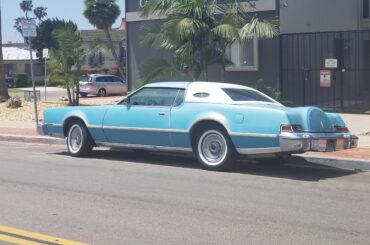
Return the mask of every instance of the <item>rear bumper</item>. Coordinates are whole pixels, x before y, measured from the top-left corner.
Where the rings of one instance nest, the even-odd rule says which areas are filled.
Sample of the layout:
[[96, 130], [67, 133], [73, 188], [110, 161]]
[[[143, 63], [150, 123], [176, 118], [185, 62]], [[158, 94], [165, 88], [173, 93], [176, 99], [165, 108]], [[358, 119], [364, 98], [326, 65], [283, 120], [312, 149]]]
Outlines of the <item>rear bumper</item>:
[[322, 152], [335, 151], [353, 148], [356, 148], [358, 144], [358, 137], [352, 134], [348, 133], [282, 133], [279, 137], [281, 152], [296, 152], [315, 151]]

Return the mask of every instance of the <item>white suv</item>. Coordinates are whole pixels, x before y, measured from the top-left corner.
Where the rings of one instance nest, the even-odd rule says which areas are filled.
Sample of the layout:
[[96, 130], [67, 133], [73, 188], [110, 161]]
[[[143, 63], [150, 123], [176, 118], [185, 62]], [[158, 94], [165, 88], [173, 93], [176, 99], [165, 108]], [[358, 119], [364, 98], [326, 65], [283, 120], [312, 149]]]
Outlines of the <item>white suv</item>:
[[80, 95], [85, 98], [88, 94], [95, 95], [101, 97], [105, 97], [105, 96], [114, 94], [121, 95], [127, 93], [127, 82], [118, 77], [113, 75], [97, 74], [93, 74], [89, 75], [80, 77], [79, 85], [80, 89]]

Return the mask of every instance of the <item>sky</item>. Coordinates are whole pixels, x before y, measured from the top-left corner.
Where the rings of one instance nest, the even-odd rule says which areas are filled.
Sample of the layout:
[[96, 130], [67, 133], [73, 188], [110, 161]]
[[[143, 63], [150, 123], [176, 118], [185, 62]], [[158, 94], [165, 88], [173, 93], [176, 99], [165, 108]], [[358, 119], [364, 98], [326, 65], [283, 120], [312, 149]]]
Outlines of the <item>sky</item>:
[[[33, 0], [34, 7], [42, 6], [47, 8], [47, 18], [52, 18], [56, 17], [60, 19], [71, 20], [77, 24], [79, 29], [92, 29], [94, 28], [85, 18], [82, 13], [83, 13], [84, 7], [83, 0]], [[13, 42], [22, 42], [23, 40], [22, 36], [13, 28], [14, 20], [18, 17], [23, 17], [24, 13], [20, 10], [19, 6], [20, 0], [0, 0], [1, 4], [2, 16], [2, 25], [3, 43]], [[121, 15], [113, 27], [118, 27], [121, 22], [121, 18], [124, 17], [124, 12], [125, 0], [117, 0], [121, 9]]]

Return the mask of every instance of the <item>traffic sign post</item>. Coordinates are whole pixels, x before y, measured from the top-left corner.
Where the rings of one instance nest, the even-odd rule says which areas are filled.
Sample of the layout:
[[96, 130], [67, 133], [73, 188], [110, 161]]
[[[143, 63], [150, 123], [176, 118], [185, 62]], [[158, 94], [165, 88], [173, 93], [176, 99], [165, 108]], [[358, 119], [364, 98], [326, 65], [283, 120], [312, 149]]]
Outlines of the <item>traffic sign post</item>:
[[22, 21], [22, 33], [24, 38], [28, 37], [29, 41], [30, 61], [31, 78], [32, 82], [34, 97], [34, 107], [35, 113], [36, 129], [38, 126], [38, 118], [37, 103], [37, 99], [35, 86], [34, 75], [33, 66], [32, 47], [32, 37], [37, 37], [36, 22], [34, 19], [26, 19]]

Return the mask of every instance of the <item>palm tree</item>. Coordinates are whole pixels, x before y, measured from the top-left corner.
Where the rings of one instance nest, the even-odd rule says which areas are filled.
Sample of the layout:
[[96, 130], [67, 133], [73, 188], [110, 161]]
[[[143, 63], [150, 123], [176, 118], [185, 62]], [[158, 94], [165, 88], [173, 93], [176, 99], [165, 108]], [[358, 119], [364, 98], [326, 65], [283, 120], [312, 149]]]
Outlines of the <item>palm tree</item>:
[[5, 79], [5, 73], [3, 57], [2, 44], [2, 31], [1, 12], [1, 5], [0, 7], [0, 97], [5, 97], [3, 98], [8, 99], [9, 97], [7, 85]]
[[40, 24], [43, 18], [44, 19], [47, 15], [47, 11], [46, 13], [47, 8], [45, 7], [36, 7], [33, 11], [36, 18], [38, 19], [39, 23]]
[[23, 0], [19, 5], [22, 11], [25, 12], [26, 16], [26, 19], [28, 19], [28, 13], [32, 11], [33, 7], [33, 5], [32, 0]]
[[146, 23], [143, 28], [148, 29], [141, 42], [150, 46], [170, 50], [173, 54], [175, 60], [182, 59], [186, 67], [190, 67], [193, 79], [197, 79], [200, 73], [203, 73], [204, 80], [208, 80], [208, 65], [215, 63], [221, 64], [223, 68], [222, 80], [224, 80], [224, 71], [227, 63], [226, 52], [226, 48], [234, 42], [241, 42], [255, 37], [260, 38], [271, 38], [277, 35], [278, 31], [277, 25], [272, 22], [266, 21], [260, 21], [256, 15], [250, 15], [245, 7], [237, 0], [226, 0], [222, 1], [214, 0], [150, 0], [141, 9], [143, 17], [147, 17], [154, 14], [158, 14], [164, 17], [164, 22], [159, 31], [151, 30]]
[[84, 0], [85, 5], [85, 9], [83, 13], [90, 23], [98, 28], [104, 30], [106, 37], [108, 41], [108, 46], [111, 51], [114, 58], [120, 74], [124, 78], [126, 78], [120, 61], [116, 52], [116, 50], [113, 44], [109, 30], [114, 23], [121, 12], [119, 7], [116, 2], [116, 0]]
[[77, 29], [70, 26], [68, 26], [57, 30], [53, 33], [58, 42], [58, 49], [53, 49], [51, 53], [51, 58], [48, 65], [50, 69], [49, 78], [55, 81], [62, 82], [65, 86], [67, 90], [68, 97], [70, 105], [79, 105], [79, 92], [78, 79], [80, 75], [81, 67], [85, 59], [86, 54], [82, 47], [82, 39]]

